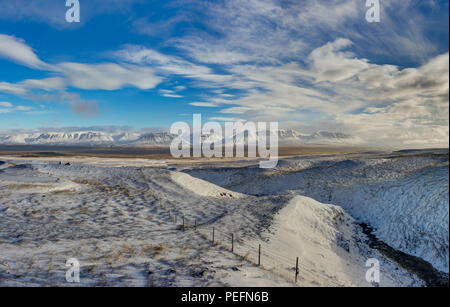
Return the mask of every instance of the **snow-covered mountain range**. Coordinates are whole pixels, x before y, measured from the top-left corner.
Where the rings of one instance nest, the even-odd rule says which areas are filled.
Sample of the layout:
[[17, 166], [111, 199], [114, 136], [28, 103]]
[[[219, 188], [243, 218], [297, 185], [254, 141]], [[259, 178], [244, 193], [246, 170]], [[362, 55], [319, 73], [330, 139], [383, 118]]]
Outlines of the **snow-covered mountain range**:
[[[36, 145], [83, 146], [129, 146], [138, 147], [170, 145], [173, 140], [176, 136], [167, 132], [151, 132], [147, 133], [133, 132], [114, 132], [92, 131], [81, 131], [79, 132], [56, 132], [4, 134], [0, 134], [0, 144], [7, 145]], [[280, 145], [306, 145], [310, 144], [337, 145], [359, 145], [363, 143], [360, 138], [338, 132], [319, 131], [312, 134], [304, 134], [294, 130], [283, 130], [279, 129], [278, 136]], [[240, 140], [247, 143], [249, 139], [256, 139], [258, 135], [245, 133], [241, 138], [233, 138], [232, 142], [235, 143]], [[220, 142], [221, 138], [215, 135], [202, 135], [203, 140], [207, 139], [215, 142]], [[222, 142], [226, 142], [226, 138], [222, 138]]]

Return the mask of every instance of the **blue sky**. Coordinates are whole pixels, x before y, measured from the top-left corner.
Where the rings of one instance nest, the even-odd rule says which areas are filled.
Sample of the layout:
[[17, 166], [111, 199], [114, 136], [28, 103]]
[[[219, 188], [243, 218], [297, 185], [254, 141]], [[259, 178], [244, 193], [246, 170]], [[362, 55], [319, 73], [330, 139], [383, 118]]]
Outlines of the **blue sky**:
[[0, 130], [99, 126], [111, 129], [126, 126], [135, 129], [169, 127], [175, 121], [192, 121], [192, 113], [201, 113], [204, 120], [252, 120], [279, 121], [282, 128], [293, 128], [308, 133], [321, 130], [346, 132], [382, 144], [397, 144], [401, 142], [408, 146], [448, 146], [448, 1], [395, 1], [381, 0], [381, 22], [369, 24], [365, 18], [366, 9], [364, 0], [303, 1], [251, 0], [203, 1], [80, 0], [81, 23], [67, 23], [65, 1], [47, 0], [1, 0], [0, 5]]

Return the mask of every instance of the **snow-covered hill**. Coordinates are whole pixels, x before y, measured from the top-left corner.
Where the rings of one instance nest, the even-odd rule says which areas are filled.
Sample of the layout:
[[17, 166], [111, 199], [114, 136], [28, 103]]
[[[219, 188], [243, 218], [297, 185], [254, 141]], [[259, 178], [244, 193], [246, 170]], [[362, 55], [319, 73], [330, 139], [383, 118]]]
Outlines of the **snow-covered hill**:
[[[0, 210], [2, 218], [0, 225], [1, 258], [0, 265], [0, 286], [70, 286], [65, 279], [67, 258], [77, 258], [80, 263], [80, 286], [295, 286], [293, 269], [296, 257], [300, 258], [297, 286], [372, 286], [365, 280], [366, 258], [379, 258], [381, 273], [380, 286], [420, 286], [424, 283], [376, 250], [369, 247], [361, 230], [351, 217], [341, 208], [289, 193], [275, 196], [256, 196], [240, 194], [180, 172], [172, 171], [174, 165], [148, 167], [149, 161], [126, 159], [113, 165], [100, 166], [95, 159], [71, 158], [70, 165], [50, 160], [1, 157], [4, 162], [0, 167]], [[258, 256], [258, 244], [261, 244], [261, 266], [254, 265]], [[234, 250], [230, 250], [230, 234], [234, 234]], [[211, 244], [211, 232], [214, 228], [215, 244]], [[136, 167], [137, 161], [147, 166]]]
[[349, 158], [348, 156], [325, 158], [298, 157], [279, 161], [277, 168], [272, 170], [264, 170], [256, 168], [226, 169], [203, 169], [188, 171], [191, 175], [240, 193], [259, 195], [279, 194], [288, 191], [295, 191], [300, 195], [309, 196], [321, 202], [333, 203], [342, 207], [359, 221], [369, 224], [375, 228], [375, 234], [382, 240], [393, 247], [409, 254], [420, 257], [431, 263], [438, 269], [445, 272], [449, 271], [449, 182], [448, 151], [445, 153], [421, 153], [414, 155], [399, 153], [378, 156]]

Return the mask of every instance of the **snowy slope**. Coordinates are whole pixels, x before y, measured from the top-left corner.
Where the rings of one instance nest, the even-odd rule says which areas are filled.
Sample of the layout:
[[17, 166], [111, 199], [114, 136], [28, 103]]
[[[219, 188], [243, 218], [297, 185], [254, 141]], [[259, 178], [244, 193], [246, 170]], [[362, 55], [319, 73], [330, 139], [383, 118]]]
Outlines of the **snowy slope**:
[[263, 170], [255, 168], [235, 169], [201, 169], [189, 171], [191, 175], [220, 185], [226, 188], [240, 193], [264, 195], [280, 194], [290, 190], [298, 194], [311, 197], [321, 202], [332, 203], [340, 206], [359, 221], [367, 223], [375, 228], [375, 234], [389, 245], [406, 253], [420, 257], [431, 263], [438, 269], [445, 272], [449, 271], [449, 181], [448, 150], [447, 155], [441, 156], [426, 155], [410, 156], [406, 154], [396, 157], [374, 155], [370, 158], [358, 157], [350, 158], [346, 156], [336, 157], [304, 157], [281, 160], [275, 170]]
[[[361, 275], [361, 262], [368, 257], [375, 257], [382, 262], [387, 278], [383, 283], [400, 286], [421, 284], [417, 279], [365, 244], [363, 236], [350, 217], [339, 208], [289, 194], [270, 196], [254, 196], [235, 193], [210, 183], [160, 167], [136, 167], [133, 161], [118, 161], [117, 165], [100, 166], [85, 159], [67, 165], [41, 160], [10, 160], [1, 165], [0, 182], [8, 182], [0, 187], [0, 210], [2, 217], [0, 228], [0, 285], [54, 285], [61, 286], [68, 285], [65, 281], [65, 261], [75, 256], [81, 263], [81, 286], [296, 286], [292, 281], [292, 265], [297, 255], [303, 260], [299, 285], [341, 286], [352, 285], [370, 286]], [[253, 261], [255, 254], [250, 254], [248, 261], [241, 256], [241, 244], [258, 244], [283, 244], [264, 247], [262, 267], [256, 267]], [[269, 249], [290, 258], [286, 265], [281, 263], [280, 271], [271, 270], [267, 263]], [[60, 189], [32, 190], [43, 182], [56, 187], [63, 183], [73, 183], [73, 188]], [[228, 247], [228, 233], [236, 233], [236, 250], [233, 254]], [[213, 226], [216, 230], [216, 245], [211, 244], [210, 235]], [[198, 226], [197, 233], [191, 229], [195, 220]], [[181, 220], [185, 221], [186, 231], [181, 230]], [[326, 267], [324, 256], [329, 258]]]
[[[262, 244], [262, 250], [270, 250], [273, 255], [287, 260], [299, 257], [299, 280], [305, 281], [307, 286], [320, 286], [330, 284], [351, 286], [366, 285], [365, 274], [367, 270], [365, 263], [370, 256], [370, 250], [361, 243], [363, 240], [353, 219], [338, 206], [320, 203], [310, 198], [302, 196], [296, 196], [282, 209], [276, 215], [268, 233], [264, 236], [267, 241]], [[380, 286], [395, 286], [398, 281], [392, 279], [392, 271], [396, 267], [386, 261], [380, 265], [381, 269]], [[271, 260], [263, 258], [264, 263]]]
[[200, 179], [191, 177], [190, 175], [180, 172], [171, 172], [171, 178], [173, 181], [187, 189], [193, 193], [203, 196], [216, 197], [225, 197], [236, 198], [243, 197], [242, 194], [230, 191], [208, 182]]
[[[238, 208], [244, 201], [224, 196], [209, 197], [194, 193], [171, 179], [171, 172], [163, 169], [153, 168], [84, 166], [80, 164], [66, 165], [40, 162], [22, 166], [18, 161], [10, 161], [0, 174], [0, 210], [2, 217], [0, 229], [0, 286], [48, 285], [71, 286], [65, 282], [66, 260], [73, 257], [77, 258], [81, 265], [81, 286], [217, 286], [232, 285], [293, 286], [292, 282], [244, 261], [233, 253], [212, 247], [210, 241], [193, 231], [180, 231], [180, 225], [182, 214], [189, 224], [196, 218], [200, 226], [219, 219], [225, 211]], [[57, 187], [60, 182], [72, 182], [78, 189], [36, 190], [43, 180]], [[33, 178], [24, 185], [25, 178]]]

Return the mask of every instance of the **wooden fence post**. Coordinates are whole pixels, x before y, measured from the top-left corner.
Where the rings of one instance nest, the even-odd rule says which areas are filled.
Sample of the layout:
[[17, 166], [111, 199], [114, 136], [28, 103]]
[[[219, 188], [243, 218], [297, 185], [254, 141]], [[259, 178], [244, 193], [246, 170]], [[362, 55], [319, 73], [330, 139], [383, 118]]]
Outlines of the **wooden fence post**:
[[194, 227], [195, 231], [197, 231], [197, 221], [195, 218]]
[[258, 255], [258, 266], [262, 265], [261, 264], [261, 244], [259, 244]]
[[295, 275], [295, 283], [297, 283], [297, 282], [299, 271], [298, 262], [299, 264], [299, 259], [297, 256], [296, 260], [296, 264]]
[[212, 244], [214, 244], [214, 241], [215, 237], [214, 239], [215, 235], [215, 229], [213, 226], [212, 239]]
[[185, 229], [185, 218], [183, 214], [182, 221], [182, 228], [184, 232]]
[[234, 234], [231, 234], [231, 252], [234, 252]]

